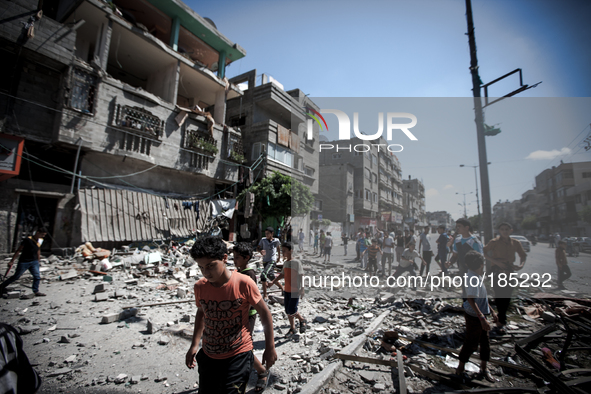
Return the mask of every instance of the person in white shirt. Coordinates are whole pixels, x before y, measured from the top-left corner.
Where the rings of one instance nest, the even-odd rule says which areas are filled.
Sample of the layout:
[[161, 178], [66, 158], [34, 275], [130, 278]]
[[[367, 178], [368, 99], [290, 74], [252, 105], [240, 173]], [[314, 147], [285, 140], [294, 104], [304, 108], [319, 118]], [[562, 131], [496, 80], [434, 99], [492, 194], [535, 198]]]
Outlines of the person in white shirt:
[[388, 270], [388, 276], [391, 276], [392, 272], [393, 255], [394, 249], [394, 240], [390, 233], [383, 239], [383, 243], [382, 252], [383, 250], [382, 259], [382, 276], [385, 276], [386, 272], [386, 264], [387, 262], [389, 267]]
[[421, 264], [419, 275], [422, 276], [423, 274], [423, 269], [426, 267], [425, 274], [428, 274], [430, 270], [430, 265], [433, 254], [431, 246], [428, 238], [429, 230], [429, 226], [425, 226], [422, 234], [420, 235], [419, 246], [418, 248], [419, 252], [422, 250], [422, 254], [423, 260], [426, 264]]

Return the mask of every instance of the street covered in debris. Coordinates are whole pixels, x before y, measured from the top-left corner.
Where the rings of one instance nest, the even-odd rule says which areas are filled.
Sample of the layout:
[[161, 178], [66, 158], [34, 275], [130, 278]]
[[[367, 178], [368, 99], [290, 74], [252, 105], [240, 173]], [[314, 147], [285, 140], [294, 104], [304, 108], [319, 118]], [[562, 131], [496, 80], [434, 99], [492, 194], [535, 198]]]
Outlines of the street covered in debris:
[[[466, 368], [470, 381], [459, 381], [453, 376], [464, 334], [463, 315], [459, 290], [451, 288], [424, 289], [388, 288], [382, 278], [379, 287], [308, 288], [301, 305], [301, 312], [311, 325], [307, 333], [286, 337], [288, 325], [279, 291], [271, 289], [269, 303], [273, 318], [278, 361], [272, 369], [268, 392], [304, 393], [383, 392], [458, 392], [475, 389], [491, 389], [484, 392], [539, 392], [547, 387], [561, 394], [586, 392], [590, 379], [589, 339], [591, 335], [591, 301], [581, 292], [539, 288], [521, 289], [511, 305], [506, 335], [491, 333], [492, 356], [490, 370], [496, 381], [491, 383], [477, 377], [479, 360], [476, 354]], [[202, 274], [187, 253], [189, 243], [174, 248], [152, 245], [110, 251], [108, 259], [99, 260], [94, 253], [84, 258], [82, 246], [74, 256], [50, 256], [41, 262], [42, 286], [49, 296], [34, 298], [28, 289], [32, 277], [25, 275], [11, 288], [1, 307], [3, 321], [16, 326], [23, 337], [27, 354], [44, 381], [40, 392], [104, 393], [117, 392], [189, 393], [198, 389], [198, 373], [183, 366], [184, 354], [191, 338], [196, 308], [191, 286]], [[343, 254], [343, 246], [337, 245], [330, 264], [312, 255], [310, 247], [297, 257], [303, 261], [306, 275], [365, 275], [357, 263]], [[582, 263], [591, 263], [591, 256], [586, 254], [571, 260], [577, 285], [586, 286], [589, 280]], [[257, 322], [254, 335], [255, 353], [263, 348], [262, 326]], [[547, 244], [540, 244], [532, 250], [543, 258], [551, 254]], [[253, 372], [248, 392], [252, 392], [257, 377]], [[260, 258], [255, 256], [250, 264], [255, 268]]]

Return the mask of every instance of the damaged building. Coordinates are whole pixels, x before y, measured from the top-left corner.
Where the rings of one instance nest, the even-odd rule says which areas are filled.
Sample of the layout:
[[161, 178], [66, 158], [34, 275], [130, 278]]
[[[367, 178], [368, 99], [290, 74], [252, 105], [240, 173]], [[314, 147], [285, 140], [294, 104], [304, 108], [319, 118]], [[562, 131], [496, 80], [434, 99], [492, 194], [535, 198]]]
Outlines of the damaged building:
[[0, 249], [7, 253], [13, 250], [22, 236], [36, 226], [46, 225], [50, 233], [43, 249], [74, 246], [86, 241], [108, 244], [190, 235], [197, 226], [197, 209], [187, 209], [187, 204], [213, 195], [229, 199], [235, 196], [243, 159], [242, 136], [238, 130], [225, 125], [226, 102], [244, 94], [225, 77], [226, 66], [245, 56], [245, 50], [221, 34], [212, 21], [202, 17], [179, 0], [52, 1], [18, 0], [0, 3], [0, 12], [3, 16], [0, 33], [3, 78], [0, 83], [0, 136], [3, 162], [20, 161], [20, 171], [4, 172], [0, 194]]

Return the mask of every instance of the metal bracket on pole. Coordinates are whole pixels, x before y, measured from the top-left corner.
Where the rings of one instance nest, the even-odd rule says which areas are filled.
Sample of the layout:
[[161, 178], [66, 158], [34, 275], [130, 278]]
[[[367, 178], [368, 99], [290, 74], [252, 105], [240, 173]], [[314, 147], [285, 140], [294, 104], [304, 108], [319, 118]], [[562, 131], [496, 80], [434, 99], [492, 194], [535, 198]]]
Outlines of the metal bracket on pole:
[[[482, 107], [484, 108], [497, 102], [505, 98], [514, 96], [515, 95], [526, 90], [536, 87], [541, 83], [541, 81], [531, 86], [523, 84], [522, 71], [521, 67], [514, 70], [488, 83], [481, 86], [481, 88], [484, 88], [485, 105]], [[489, 103], [488, 88], [491, 85], [508, 77], [518, 72], [519, 74], [519, 79], [520, 87], [512, 92], [508, 94]]]

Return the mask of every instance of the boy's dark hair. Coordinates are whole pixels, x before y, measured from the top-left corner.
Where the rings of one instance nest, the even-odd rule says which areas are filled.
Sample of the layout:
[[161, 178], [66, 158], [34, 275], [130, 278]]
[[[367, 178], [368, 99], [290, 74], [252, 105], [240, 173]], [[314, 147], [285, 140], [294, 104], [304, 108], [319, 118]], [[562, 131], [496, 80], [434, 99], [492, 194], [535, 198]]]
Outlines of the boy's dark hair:
[[459, 224], [463, 226], [467, 226], [467, 227], [471, 228], [471, 224], [469, 220], [464, 218], [459, 218], [461, 219], [456, 220], [456, 224]]
[[291, 251], [293, 247], [292, 243], [287, 241], [286, 241], [282, 243], [282, 247], [283, 247]]
[[512, 225], [510, 223], [506, 222], [503, 222], [499, 224], [497, 228], [500, 229], [500, 227], [505, 226], [509, 227], [509, 229], [513, 229]]
[[274, 228], [269, 226], [269, 228], [268, 226], [265, 230], [265, 232], [270, 231], [268, 232], [274, 233]]
[[249, 243], [245, 242], [241, 242], [239, 243], [238, 243], [234, 246], [233, 251], [237, 253], [239, 255], [245, 258], [251, 258], [253, 254], [253, 250], [251, 245]]
[[480, 253], [476, 251], [473, 250], [466, 253], [464, 262], [469, 270], [470, 268], [473, 272], [474, 271], [478, 269], [483, 265], [485, 261], [484, 256]]
[[208, 236], [203, 238], [198, 238], [195, 242], [190, 251], [190, 254], [193, 259], [206, 258], [210, 258], [215, 259], [222, 260], [227, 253], [228, 253], [226, 245], [220, 237]]
[[446, 226], [445, 228], [445, 225], [439, 225], [438, 228], [445, 230]]

